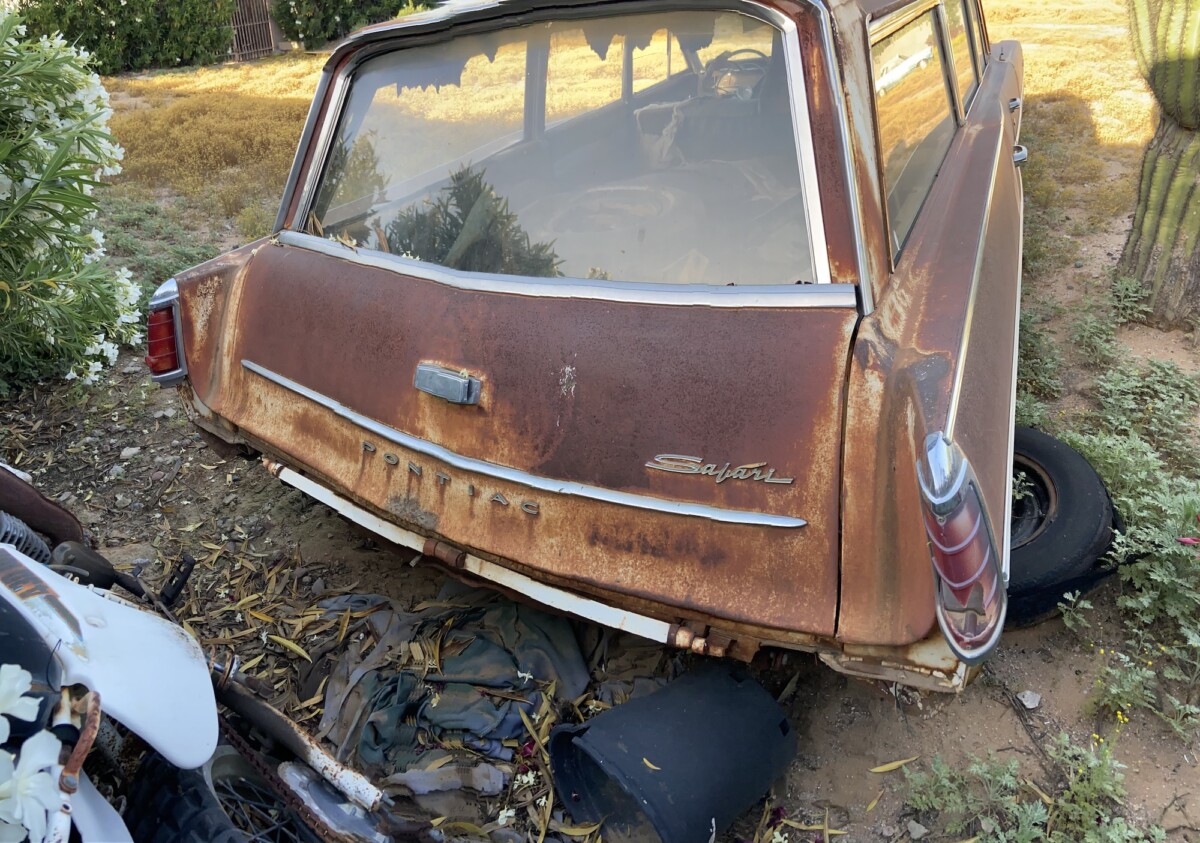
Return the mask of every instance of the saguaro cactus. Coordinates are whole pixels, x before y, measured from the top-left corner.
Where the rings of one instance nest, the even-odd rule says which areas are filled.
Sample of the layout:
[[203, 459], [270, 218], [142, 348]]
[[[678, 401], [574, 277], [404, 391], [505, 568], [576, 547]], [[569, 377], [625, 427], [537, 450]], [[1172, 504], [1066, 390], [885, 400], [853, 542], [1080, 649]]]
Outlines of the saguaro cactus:
[[1134, 47], [1139, 66], [1161, 109], [1160, 123], [1143, 159], [1137, 210], [1121, 261], [1121, 271], [1140, 279], [1150, 295], [1151, 320], [1163, 328], [1195, 328], [1200, 317], [1200, 0], [1128, 0]]

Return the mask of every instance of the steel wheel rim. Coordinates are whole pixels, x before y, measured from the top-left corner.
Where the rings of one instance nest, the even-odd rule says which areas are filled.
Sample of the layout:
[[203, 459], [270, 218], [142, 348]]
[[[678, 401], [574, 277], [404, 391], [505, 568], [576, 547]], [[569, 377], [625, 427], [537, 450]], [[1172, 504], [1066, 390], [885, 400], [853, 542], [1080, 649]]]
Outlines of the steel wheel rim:
[[223, 810], [237, 828], [247, 835], [247, 843], [314, 843], [315, 839], [302, 825], [291, 810], [269, 787], [241, 776], [222, 777], [213, 783], [214, 792]]
[[1045, 469], [1040, 464], [1021, 454], [1015, 454], [1013, 464], [1014, 491], [1023, 476], [1026, 482], [1025, 494], [1014, 495], [1010, 520], [1010, 549], [1016, 549], [1029, 543], [1041, 535], [1057, 515], [1059, 506], [1057, 490]]

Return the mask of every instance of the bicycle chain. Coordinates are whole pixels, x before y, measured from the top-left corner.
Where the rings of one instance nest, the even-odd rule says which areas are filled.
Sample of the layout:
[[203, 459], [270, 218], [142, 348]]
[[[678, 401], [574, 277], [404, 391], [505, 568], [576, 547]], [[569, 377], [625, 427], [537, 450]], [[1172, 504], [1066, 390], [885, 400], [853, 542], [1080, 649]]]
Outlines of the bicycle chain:
[[326, 843], [357, 843], [357, 838], [333, 830], [297, 795], [285, 784], [271, 765], [267, 764], [248, 742], [233, 729], [224, 715], [219, 714], [218, 718], [222, 735], [263, 778], [282, 801], [295, 812], [306, 826]]

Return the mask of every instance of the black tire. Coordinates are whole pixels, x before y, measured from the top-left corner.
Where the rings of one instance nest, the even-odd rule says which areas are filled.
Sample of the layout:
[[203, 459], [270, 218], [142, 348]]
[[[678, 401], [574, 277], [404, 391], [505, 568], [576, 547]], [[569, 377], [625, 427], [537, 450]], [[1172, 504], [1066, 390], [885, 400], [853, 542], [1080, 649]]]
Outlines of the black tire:
[[246, 843], [247, 836], [235, 828], [199, 771], [177, 769], [158, 753], [149, 752], [143, 761], [128, 796], [125, 820], [135, 843]]
[[1056, 615], [1063, 592], [1089, 590], [1115, 569], [1096, 565], [1111, 547], [1117, 516], [1101, 478], [1083, 456], [1061, 441], [1031, 428], [1017, 427], [1014, 442], [1014, 479], [1024, 476], [1028, 482], [1026, 494], [1014, 499], [1011, 527], [1008, 627], [1028, 626]]
[[[319, 839], [289, 810], [230, 748], [222, 746], [213, 760], [229, 757], [230, 752], [242, 764], [210, 763], [207, 768], [212, 787], [202, 770], [179, 770], [156, 752], [147, 754], [129, 791], [125, 820], [135, 843], [294, 843], [318, 843]], [[253, 829], [265, 826], [273, 830], [265, 834], [254, 834]], [[289, 817], [284, 823], [273, 822], [281, 812]], [[226, 811], [230, 808], [238, 823]], [[266, 809], [261, 808], [265, 798]]]

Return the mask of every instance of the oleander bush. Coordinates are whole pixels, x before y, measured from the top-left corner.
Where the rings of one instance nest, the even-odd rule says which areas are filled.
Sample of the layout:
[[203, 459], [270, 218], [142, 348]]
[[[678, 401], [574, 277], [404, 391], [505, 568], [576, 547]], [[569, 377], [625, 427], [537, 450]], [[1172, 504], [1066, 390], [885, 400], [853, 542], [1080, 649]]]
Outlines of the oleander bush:
[[0, 11], [0, 146], [0, 393], [13, 384], [53, 374], [90, 381], [116, 359], [118, 343], [140, 341], [138, 305], [141, 293], [126, 271], [114, 269], [104, 260], [103, 235], [93, 225], [97, 204], [93, 194], [103, 176], [118, 173], [122, 151], [106, 129], [111, 112], [106, 91], [89, 65], [87, 52], [68, 45], [62, 37], [29, 37], [17, 14]]
[[91, 54], [95, 69], [104, 74], [149, 68], [212, 63], [228, 56], [232, 35], [231, 21], [236, 0], [19, 0], [18, 7], [32, 33], [49, 36], [59, 33]]

